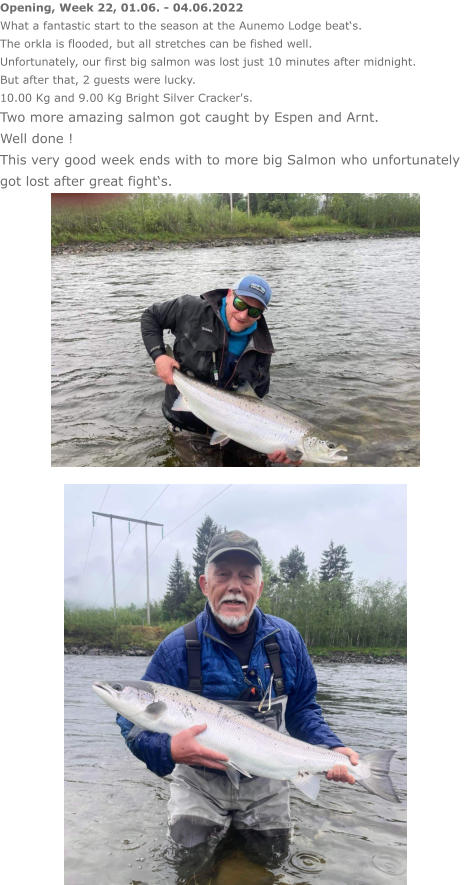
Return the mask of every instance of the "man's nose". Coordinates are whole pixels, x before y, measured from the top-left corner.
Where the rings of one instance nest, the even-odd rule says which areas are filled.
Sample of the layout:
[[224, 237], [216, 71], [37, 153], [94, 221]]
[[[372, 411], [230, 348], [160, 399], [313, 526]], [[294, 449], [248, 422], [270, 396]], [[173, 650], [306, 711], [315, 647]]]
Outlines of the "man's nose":
[[227, 589], [230, 592], [237, 592], [237, 593], [241, 591], [241, 579], [237, 573], [234, 573], [228, 578]]

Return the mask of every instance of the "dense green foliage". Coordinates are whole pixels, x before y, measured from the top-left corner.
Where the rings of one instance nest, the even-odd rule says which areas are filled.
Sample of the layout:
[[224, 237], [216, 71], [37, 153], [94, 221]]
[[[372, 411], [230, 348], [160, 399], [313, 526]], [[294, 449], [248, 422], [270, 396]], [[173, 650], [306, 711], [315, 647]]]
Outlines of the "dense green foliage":
[[[316, 653], [321, 649], [340, 649], [367, 650], [371, 647], [383, 649], [403, 649], [406, 645], [406, 587], [397, 587], [390, 581], [354, 582], [345, 545], [336, 545], [331, 541], [328, 548], [322, 553], [319, 571], [309, 571], [303, 552], [297, 545], [280, 559], [277, 571], [271, 561], [263, 556], [263, 572], [264, 590], [260, 600], [263, 610], [291, 621], [302, 634], [307, 646]], [[197, 586], [198, 576], [203, 573], [205, 556], [210, 538], [219, 528], [208, 515], [197, 530], [193, 572], [185, 568], [178, 550], [171, 567], [166, 591], [161, 601], [151, 603], [151, 627], [145, 627], [147, 611], [134, 605], [117, 610], [116, 620], [112, 610], [65, 608], [65, 640], [69, 645], [87, 642], [114, 647], [126, 647], [134, 644], [153, 650], [159, 641], [173, 629], [191, 619], [203, 608], [204, 598]]]
[[167, 589], [162, 601], [161, 610], [161, 615], [164, 620], [171, 620], [185, 613], [186, 600], [190, 595], [194, 587], [189, 571], [184, 568], [179, 553], [177, 552], [172, 566], [170, 572], [167, 584]]
[[189, 195], [174, 195], [142, 194], [131, 197], [122, 197], [110, 202], [60, 206], [52, 211], [52, 243], [58, 243], [94, 239], [113, 242], [122, 239], [152, 240], [156, 239], [166, 242], [205, 240], [229, 236], [259, 235], [280, 235], [280, 220], [269, 215], [249, 218], [245, 212], [234, 209], [232, 214], [227, 206], [217, 207], [211, 199]]
[[321, 563], [319, 570], [319, 580], [321, 583], [328, 582], [336, 578], [345, 579], [350, 586], [352, 582], [353, 574], [349, 569], [350, 563], [348, 559], [346, 550], [343, 545], [335, 545], [331, 539], [328, 549], [322, 554]]
[[419, 226], [420, 206], [419, 195], [415, 194], [383, 193], [381, 194], [336, 194], [328, 195], [325, 211], [330, 217], [339, 222], [360, 226], [372, 229], [387, 228], [393, 229], [401, 227]]
[[361, 648], [369, 646], [402, 647], [406, 646], [406, 592], [404, 587], [398, 588], [390, 581], [379, 581], [372, 584], [361, 582], [354, 584], [346, 549], [343, 545], [336, 545], [331, 541], [329, 547], [322, 553], [320, 569], [309, 574], [303, 552], [295, 546], [287, 556], [280, 560], [279, 572], [268, 571], [260, 604], [264, 610], [290, 621], [299, 629], [308, 647], [328, 647]]
[[296, 216], [315, 216], [320, 212], [321, 195], [317, 194], [305, 194], [285, 193], [271, 194], [261, 193], [259, 194], [250, 194], [250, 208], [252, 214], [268, 213], [281, 218], [290, 219]]
[[146, 626], [146, 607], [138, 608], [134, 605], [116, 609], [116, 618], [112, 609], [91, 608], [87, 609], [75, 608], [65, 605], [64, 621], [65, 647], [86, 645], [104, 648], [125, 650], [132, 647], [138, 647], [153, 652], [161, 640], [184, 621], [170, 621], [165, 624], [158, 624], [157, 605], [151, 606], [151, 620], [156, 626]]
[[84, 241], [115, 242], [126, 239], [177, 242], [211, 241], [222, 238], [247, 237], [255, 238], [268, 237], [288, 239], [302, 234], [323, 233], [364, 232], [375, 230], [419, 230], [419, 200], [417, 195], [403, 194], [327, 194], [250, 194], [250, 216], [244, 195], [234, 194], [234, 207], [231, 213], [228, 194], [177, 195], [167, 194], [136, 194], [132, 195], [116, 195], [114, 199], [89, 201], [78, 196], [76, 202], [52, 202], [51, 234], [53, 245]]

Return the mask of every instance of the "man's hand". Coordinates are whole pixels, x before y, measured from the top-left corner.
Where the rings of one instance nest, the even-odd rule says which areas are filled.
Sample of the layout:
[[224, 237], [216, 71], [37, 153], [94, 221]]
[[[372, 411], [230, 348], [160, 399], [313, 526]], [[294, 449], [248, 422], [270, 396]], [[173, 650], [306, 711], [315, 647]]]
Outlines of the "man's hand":
[[171, 752], [172, 758], [175, 763], [204, 766], [215, 769], [225, 770], [225, 766], [220, 761], [228, 761], [228, 757], [225, 754], [203, 747], [194, 737], [208, 728], [206, 724], [202, 725], [196, 725], [182, 731], [173, 736], [171, 742]]
[[277, 450], [267, 455], [268, 459], [274, 463], [278, 463], [295, 466], [301, 466], [302, 461], [293, 461], [289, 458], [284, 450]]
[[155, 363], [157, 374], [166, 384], [173, 385], [173, 377], [172, 372], [173, 368], [180, 368], [180, 364], [172, 357], [164, 354], [155, 359]]
[[[340, 765], [335, 765], [333, 768], [327, 771], [326, 776], [328, 780], [332, 780], [346, 782], [350, 784], [355, 784], [355, 779], [346, 766]], [[355, 765], [359, 762], [359, 754], [348, 747], [334, 747], [332, 751], [348, 756], [352, 764]]]

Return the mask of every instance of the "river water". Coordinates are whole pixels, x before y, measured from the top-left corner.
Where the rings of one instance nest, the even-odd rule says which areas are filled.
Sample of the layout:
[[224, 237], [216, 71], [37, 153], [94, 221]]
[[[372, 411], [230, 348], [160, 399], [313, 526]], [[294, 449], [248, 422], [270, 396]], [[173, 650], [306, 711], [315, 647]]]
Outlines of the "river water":
[[328, 722], [343, 740], [363, 754], [377, 748], [391, 747], [398, 751], [392, 761], [392, 779], [403, 804], [390, 803], [360, 788], [321, 780], [321, 791], [315, 803], [293, 790], [291, 803], [294, 833], [288, 856], [276, 867], [263, 867], [250, 858], [242, 844], [230, 839], [207, 873], [184, 880], [177, 873], [167, 848], [166, 827], [167, 779], [159, 779], [128, 751], [115, 723], [115, 713], [94, 694], [90, 686], [95, 679], [140, 678], [148, 662], [144, 658], [118, 657], [67, 656], [65, 660], [66, 858], [65, 885], [163, 885], [187, 881], [200, 885], [303, 885], [405, 885], [405, 811], [406, 803], [405, 698], [406, 665], [348, 664], [318, 664], [319, 699]]
[[52, 461], [53, 465], [122, 466], [265, 465], [266, 459], [234, 444], [220, 452], [172, 433], [160, 410], [163, 389], [160, 382], [150, 374], [151, 362], [142, 344], [139, 323], [143, 310], [154, 302], [234, 284], [249, 269], [260, 273], [270, 281], [274, 295], [268, 316], [276, 352], [272, 360], [270, 402], [299, 414], [316, 425], [322, 438], [347, 445], [350, 465], [417, 465], [419, 461], [419, 354], [418, 315], [419, 239], [403, 238], [379, 239], [144, 251], [57, 255], [52, 257]]

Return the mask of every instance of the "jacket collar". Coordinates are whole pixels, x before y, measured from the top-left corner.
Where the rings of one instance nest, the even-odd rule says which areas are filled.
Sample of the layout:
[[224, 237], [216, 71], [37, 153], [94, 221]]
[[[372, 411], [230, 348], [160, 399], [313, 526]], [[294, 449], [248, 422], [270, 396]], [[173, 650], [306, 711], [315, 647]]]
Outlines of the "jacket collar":
[[[267, 324], [263, 314], [258, 321], [256, 330], [252, 333], [252, 348], [259, 352], [273, 354], [275, 350]], [[209, 291], [199, 296], [211, 306], [221, 325], [223, 326], [223, 322], [220, 314], [220, 310], [222, 299], [227, 295], [228, 289], [218, 289]]]

